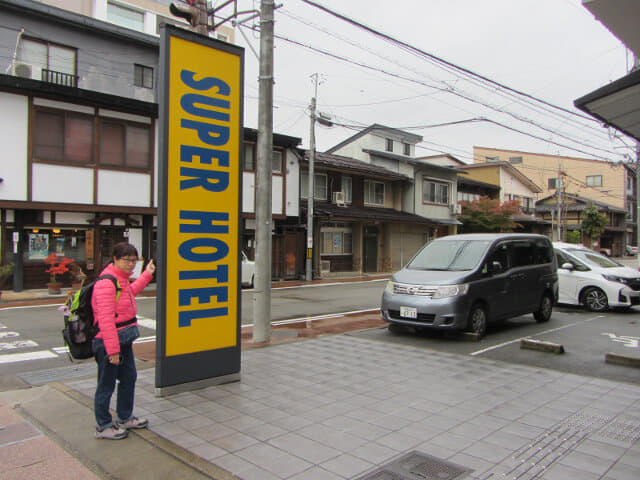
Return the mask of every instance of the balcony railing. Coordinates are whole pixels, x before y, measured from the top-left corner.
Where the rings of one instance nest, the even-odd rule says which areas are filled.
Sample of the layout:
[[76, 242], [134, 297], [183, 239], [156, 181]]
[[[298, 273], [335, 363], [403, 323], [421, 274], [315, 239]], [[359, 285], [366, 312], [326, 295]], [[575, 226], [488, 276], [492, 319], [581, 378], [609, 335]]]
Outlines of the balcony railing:
[[59, 85], [71, 87], [76, 88], [79, 77], [75, 75], [51, 70], [43, 68], [42, 71], [41, 80], [45, 82], [52, 83]]

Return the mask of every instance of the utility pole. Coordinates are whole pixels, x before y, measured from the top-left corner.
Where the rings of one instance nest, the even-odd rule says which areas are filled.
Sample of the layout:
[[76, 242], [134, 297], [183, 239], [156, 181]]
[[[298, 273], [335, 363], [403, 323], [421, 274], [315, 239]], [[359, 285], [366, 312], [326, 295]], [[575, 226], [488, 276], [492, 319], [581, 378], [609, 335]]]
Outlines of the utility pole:
[[313, 231], [314, 209], [314, 173], [315, 151], [315, 134], [316, 112], [316, 102], [318, 82], [318, 74], [316, 73], [311, 76], [314, 80], [314, 95], [311, 100], [310, 111], [310, 149], [309, 160], [308, 183], [307, 218], [307, 239], [306, 262], [306, 281], [311, 281], [313, 278]]
[[253, 301], [254, 322], [252, 339], [254, 343], [263, 343], [270, 341], [271, 319], [271, 268], [272, 246], [272, 166], [273, 144], [273, 55], [274, 33], [274, 0], [262, 0], [260, 14], [260, 50], [257, 161], [256, 224], [256, 268]]
[[561, 167], [560, 160], [558, 160], [558, 173], [556, 181], [556, 185], [557, 203], [556, 207], [557, 213], [556, 217], [557, 223], [557, 241], [562, 241], [561, 230], [561, 217], [562, 211], [561, 202], [562, 196], [563, 180], [561, 174]]

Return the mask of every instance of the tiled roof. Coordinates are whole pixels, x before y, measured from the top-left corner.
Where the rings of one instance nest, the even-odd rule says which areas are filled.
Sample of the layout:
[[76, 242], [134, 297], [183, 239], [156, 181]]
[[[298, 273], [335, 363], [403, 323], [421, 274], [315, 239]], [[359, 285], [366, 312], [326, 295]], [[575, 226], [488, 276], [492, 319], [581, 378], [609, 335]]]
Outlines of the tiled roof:
[[409, 213], [395, 210], [390, 208], [372, 207], [356, 207], [348, 205], [343, 207], [329, 203], [314, 203], [314, 213], [320, 216], [348, 220], [355, 220], [362, 219], [379, 220], [385, 222], [401, 222], [431, 224], [453, 223], [451, 219], [432, 219]]
[[[331, 169], [344, 171], [348, 171], [365, 175], [380, 177], [391, 180], [411, 180], [410, 177], [392, 171], [380, 166], [374, 165], [347, 157], [342, 156], [316, 152], [314, 160], [314, 167], [322, 166]], [[304, 154], [304, 160], [308, 162], [309, 156], [309, 152], [307, 149]]]

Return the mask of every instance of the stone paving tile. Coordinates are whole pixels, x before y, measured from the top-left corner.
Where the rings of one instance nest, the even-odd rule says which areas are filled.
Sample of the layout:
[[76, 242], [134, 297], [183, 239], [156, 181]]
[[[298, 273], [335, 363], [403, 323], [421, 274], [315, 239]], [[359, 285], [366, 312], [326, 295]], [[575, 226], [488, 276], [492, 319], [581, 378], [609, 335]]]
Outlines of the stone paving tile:
[[317, 464], [335, 457], [343, 453], [338, 450], [327, 446], [314, 440], [309, 439], [296, 433], [289, 433], [269, 440], [268, 444], [272, 446], [315, 464]]
[[396, 450], [383, 446], [373, 442], [370, 442], [356, 448], [350, 452], [353, 455], [375, 465], [379, 465], [385, 463], [398, 454]]
[[597, 480], [601, 478], [600, 476], [586, 471], [574, 468], [561, 464], [556, 464], [543, 474], [543, 480]]
[[228, 452], [210, 443], [205, 442], [191, 447], [190, 446], [189, 450], [199, 456], [209, 461], [214, 461], [214, 463], [218, 464], [217, 458], [228, 455]]
[[245, 448], [251, 445], [258, 443], [256, 439], [242, 433], [238, 432], [231, 433], [232, 434], [212, 440], [211, 441], [212, 444], [222, 449], [232, 453]]
[[347, 478], [341, 475], [336, 475], [336, 473], [330, 472], [321, 468], [316, 466], [311, 468], [289, 478], [289, 480], [333, 480], [342, 479]]
[[588, 439], [578, 445], [575, 449], [577, 451], [585, 454], [597, 456], [613, 461], [618, 460], [627, 450], [624, 448], [595, 441]]
[[320, 464], [320, 467], [325, 469], [339, 476], [343, 476], [347, 478], [350, 478], [365, 471], [374, 467], [374, 465], [360, 458], [348, 454], [344, 454]]
[[600, 476], [607, 472], [611, 465], [611, 461], [598, 456], [590, 455], [580, 452], [571, 452], [559, 461], [560, 464], [588, 472]]
[[622, 463], [618, 463], [613, 465], [603, 478], [602, 480], [637, 480], [639, 477], [638, 468]]

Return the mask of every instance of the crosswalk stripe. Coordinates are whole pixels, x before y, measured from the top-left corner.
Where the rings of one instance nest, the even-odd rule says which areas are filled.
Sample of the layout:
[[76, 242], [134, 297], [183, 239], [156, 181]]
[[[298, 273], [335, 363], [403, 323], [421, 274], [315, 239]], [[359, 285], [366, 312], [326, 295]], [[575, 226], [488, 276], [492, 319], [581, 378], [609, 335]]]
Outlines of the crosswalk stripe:
[[49, 351], [35, 351], [37, 352], [22, 353], [6, 354], [0, 355], [0, 364], [3, 364], [33, 360], [51, 358], [55, 358], [58, 356], [54, 353]]

